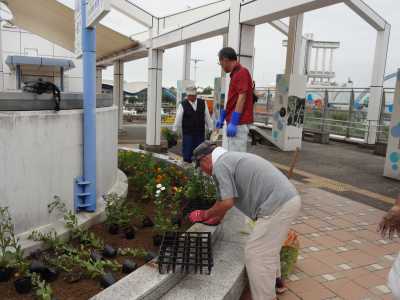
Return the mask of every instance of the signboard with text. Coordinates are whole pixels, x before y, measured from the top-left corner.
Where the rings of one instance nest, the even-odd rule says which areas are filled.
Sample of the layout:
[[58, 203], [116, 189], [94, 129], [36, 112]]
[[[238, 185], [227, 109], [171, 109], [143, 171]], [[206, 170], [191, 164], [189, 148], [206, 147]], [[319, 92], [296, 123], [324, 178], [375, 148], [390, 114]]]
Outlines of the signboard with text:
[[111, 0], [88, 0], [87, 5], [87, 18], [86, 27], [94, 27], [106, 14], [110, 12], [111, 8]]
[[75, 0], [75, 41], [74, 45], [76, 58], [80, 58], [82, 55], [82, 21], [81, 8], [81, 4], [80, 0]]

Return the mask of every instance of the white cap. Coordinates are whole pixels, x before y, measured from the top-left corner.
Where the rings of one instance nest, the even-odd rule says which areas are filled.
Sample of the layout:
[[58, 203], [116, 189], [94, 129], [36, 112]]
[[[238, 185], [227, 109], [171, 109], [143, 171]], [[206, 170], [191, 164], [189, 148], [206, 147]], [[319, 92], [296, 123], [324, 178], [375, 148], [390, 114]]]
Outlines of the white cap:
[[186, 94], [189, 95], [197, 95], [197, 88], [194, 86], [189, 86], [187, 87], [186, 88]]

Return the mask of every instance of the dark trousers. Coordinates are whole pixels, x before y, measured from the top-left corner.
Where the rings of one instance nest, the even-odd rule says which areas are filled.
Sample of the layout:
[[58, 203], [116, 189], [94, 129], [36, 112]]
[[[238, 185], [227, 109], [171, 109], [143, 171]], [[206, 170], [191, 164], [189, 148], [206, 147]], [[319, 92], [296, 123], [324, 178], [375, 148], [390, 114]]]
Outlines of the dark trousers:
[[203, 134], [183, 134], [182, 143], [182, 153], [184, 161], [190, 163], [192, 162], [193, 150], [199, 145], [204, 142], [205, 138], [204, 132]]

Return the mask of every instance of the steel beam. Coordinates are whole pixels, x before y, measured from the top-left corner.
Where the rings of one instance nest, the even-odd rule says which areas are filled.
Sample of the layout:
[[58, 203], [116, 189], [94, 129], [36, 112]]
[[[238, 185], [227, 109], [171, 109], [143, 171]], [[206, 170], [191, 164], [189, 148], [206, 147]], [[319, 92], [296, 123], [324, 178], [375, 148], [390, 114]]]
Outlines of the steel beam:
[[387, 61], [388, 48], [390, 39], [390, 34], [391, 26], [386, 23], [385, 30], [377, 32], [376, 46], [375, 50], [371, 84], [370, 91], [370, 98], [368, 108], [367, 120], [369, 121], [368, 133], [366, 137], [366, 142], [369, 144], [375, 144], [377, 136], [380, 115], [382, 107], [382, 98], [384, 86], [384, 80]]
[[178, 29], [156, 36], [152, 40], [152, 45], [153, 49], [165, 49], [178, 46], [187, 43], [209, 38], [226, 33], [228, 29], [229, 17], [229, 11], [224, 11], [197, 21], [193, 23], [184, 26]]
[[180, 12], [159, 18], [159, 29], [161, 33], [173, 30], [187, 25], [193, 23], [194, 20], [197, 20], [223, 12], [230, 9], [230, 1], [224, 0], [220, 0], [214, 2]]
[[292, 16], [332, 5], [343, 2], [343, 0], [292, 0], [270, 1], [253, 0], [243, 4], [241, 10], [240, 22], [246, 24], [257, 25]]
[[112, 0], [112, 8], [131, 18], [144, 26], [149, 28], [153, 27], [153, 23], [155, 18], [156, 20], [158, 19], [145, 10], [134, 4], [128, 0]]
[[387, 22], [375, 11], [365, 3], [361, 0], [348, 0], [343, 2], [369, 24], [376, 29], [376, 30], [381, 31], [385, 29], [385, 25]]

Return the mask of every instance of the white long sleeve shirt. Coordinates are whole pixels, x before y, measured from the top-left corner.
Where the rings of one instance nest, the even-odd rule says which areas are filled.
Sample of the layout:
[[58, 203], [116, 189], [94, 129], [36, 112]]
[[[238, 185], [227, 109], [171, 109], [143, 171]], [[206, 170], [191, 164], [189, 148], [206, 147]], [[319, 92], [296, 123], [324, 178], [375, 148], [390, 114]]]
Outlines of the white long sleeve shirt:
[[[184, 110], [182, 104], [180, 104], [178, 108], [176, 113], [175, 122], [173, 126], [173, 131], [183, 130], [182, 129], [182, 122]], [[204, 101], [205, 103], [205, 122], [208, 129], [209, 130], [213, 130], [214, 124], [209, 112], [208, 107], [206, 101]], [[188, 101], [191, 105], [194, 111], [198, 110], [197, 109], [197, 98], [194, 102]]]

